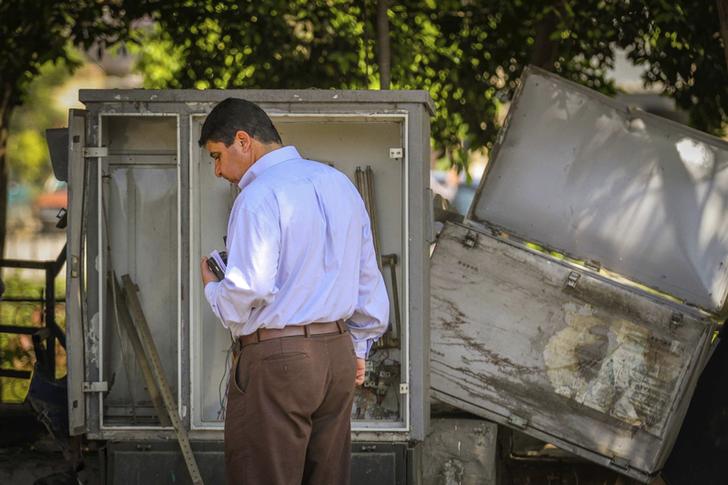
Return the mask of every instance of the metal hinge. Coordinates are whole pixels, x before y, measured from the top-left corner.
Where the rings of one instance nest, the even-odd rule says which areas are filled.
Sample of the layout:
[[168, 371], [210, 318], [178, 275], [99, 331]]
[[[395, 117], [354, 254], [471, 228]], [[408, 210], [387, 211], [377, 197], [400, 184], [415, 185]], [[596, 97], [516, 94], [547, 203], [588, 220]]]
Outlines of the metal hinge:
[[105, 381], [101, 382], [83, 382], [83, 391], [89, 393], [104, 392], [108, 392], [108, 383]]
[[389, 151], [389, 157], [392, 159], [402, 159], [404, 154], [404, 149], [402, 148], [390, 148]]
[[78, 278], [79, 276], [79, 257], [77, 256], [72, 256], [71, 259], [71, 277], [74, 278]]
[[409, 387], [407, 383], [401, 383], [400, 386], [400, 394], [408, 394], [409, 392]]
[[83, 156], [89, 158], [108, 157], [108, 147], [84, 147], [83, 152]]
[[566, 287], [571, 288], [575, 288], [577, 283], [580, 278], [580, 274], [573, 271], [569, 273], [566, 283]]
[[585, 261], [584, 262], [584, 266], [597, 272], [599, 272], [601, 268], [601, 263], [597, 261], [593, 260], [587, 260]]
[[529, 420], [513, 414], [508, 417], [508, 423], [512, 426], [521, 429], [525, 429], [528, 425]]
[[466, 247], [471, 249], [476, 247], [478, 242], [478, 235], [475, 233], [469, 230], [465, 236], [462, 242], [462, 244]]
[[610, 465], [616, 468], [618, 468], [622, 470], [628, 470], [630, 467], [630, 461], [626, 459], [614, 456], [610, 461]]

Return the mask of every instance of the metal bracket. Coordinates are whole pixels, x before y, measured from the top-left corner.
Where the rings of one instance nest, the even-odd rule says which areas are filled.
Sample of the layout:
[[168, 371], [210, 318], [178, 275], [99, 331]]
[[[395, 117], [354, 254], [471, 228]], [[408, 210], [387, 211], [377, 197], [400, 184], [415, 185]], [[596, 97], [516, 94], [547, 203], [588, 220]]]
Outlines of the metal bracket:
[[590, 269], [595, 271], [598, 272], [601, 270], [601, 263], [597, 261], [593, 260], [586, 260], [588, 261], [584, 261], [584, 266], [585, 266]]
[[404, 149], [402, 148], [390, 148], [389, 151], [389, 157], [392, 159], [402, 159], [404, 154]]
[[523, 429], [527, 428], [529, 420], [527, 419], [513, 414], [508, 417], [508, 424], [519, 429]]
[[400, 386], [400, 394], [408, 394], [409, 392], [409, 387], [407, 383], [401, 383]]
[[83, 391], [87, 393], [106, 392], [108, 391], [108, 382], [105, 381], [101, 382], [83, 382]]
[[107, 157], [109, 156], [107, 147], [84, 147], [83, 152], [83, 156], [88, 158], [92, 158]]
[[676, 327], [682, 325], [683, 321], [683, 314], [678, 312], [674, 312], [671, 317], [671, 321], [670, 322], [671, 326]]
[[573, 289], [576, 287], [577, 283], [581, 276], [580, 274], [573, 271], [569, 273], [566, 283], [566, 287], [569, 288]]
[[614, 456], [610, 461], [610, 465], [616, 468], [618, 468], [622, 470], [628, 470], [630, 467], [630, 461], [626, 459]]
[[478, 241], [478, 234], [473, 232], [469, 230], [465, 236], [462, 242], [462, 243], [465, 247], [473, 249], [473, 248], [477, 247]]

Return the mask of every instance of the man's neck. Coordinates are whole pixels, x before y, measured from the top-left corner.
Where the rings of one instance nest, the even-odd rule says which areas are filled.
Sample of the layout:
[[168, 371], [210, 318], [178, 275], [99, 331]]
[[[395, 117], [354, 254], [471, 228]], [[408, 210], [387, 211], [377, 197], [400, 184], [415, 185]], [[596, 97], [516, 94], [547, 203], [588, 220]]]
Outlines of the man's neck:
[[256, 161], [268, 153], [278, 149], [282, 148], [283, 145], [276, 143], [263, 144], [258, 142], [254, 146], [254, 158]]

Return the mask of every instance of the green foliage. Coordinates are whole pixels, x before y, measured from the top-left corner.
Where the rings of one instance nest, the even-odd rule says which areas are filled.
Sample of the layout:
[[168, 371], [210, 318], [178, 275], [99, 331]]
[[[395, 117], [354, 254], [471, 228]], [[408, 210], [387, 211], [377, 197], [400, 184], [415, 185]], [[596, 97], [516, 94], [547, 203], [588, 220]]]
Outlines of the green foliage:
[[71, 62], [60, 60], [54, 63], [50, 61], [40, 67], [38, 74], [28, 86], [28, 94], [25, 103], [14, 110], [10, 122], [7, 151], [8, 163], [10, 171], [10, 180], [27, 184], [38, 189], [52, 172], [44, 131], [47, 128], [65, 126], [67, 119], [67, 113], [55, 107], [53, 99], [55, 90], [69, 78], [71, 65], [81, 58], [79, 53], [69, 47], [67, 55]]
[[[625, 48], [634, 62], [648, 66], [647, 83], [661, 82], [682, 108], [688, 110], [695, 126], [717, 132], [726, 121], [728, 76], [722, 54], [714, 2], [695, 2], [690, 0], [634, 2], [615, 0], [566, 0], [557, 3], [544, 0], [497, 0], [470, 2], [459, 0], [407, 0], [390, 4], [392, 64], [392, 89], [428, 89], [438, 109], [431, 125], [434, 143], [460, 165], [466, 162], [468, 150], [489, 147], [496, 137], [499, 106], [511, 98], [523, 68], [530, 62], [610, 95], [616, 88], [606, 74], [613, 67], [615, 48]], [[377, 67], [374, 60], [376, 0], [238, 2], [231, 0], [201, 1], [138, 1], [139, 12], [152, 11], [158, 27], [138, 34], [140, 63], [147, 87], [202, 88], [378, 88]]]
[[634, 63], [647, 65], [649, 69], [645, 76], [646, 83], [651, 85], [658, 84], [664, 86], [665, 94], [675, 99], [678, 106], [689, 113], [691, 126], [720, 135], [724, 133], [724, 126], [728, 118], [728, 72], [719, 31], [717, 6], [715, 1], [686, 1], [644, 0], [625, 10], [623, 18], [636, 19], [641, 21], [622, 22], [619, 43], [628, 50], [628, 56]]
[[207, 88], [246, 88], [365, 87], [369, 82], [360, 64], [362, 24], [358, 19], [362, 12], [356, 3], [343, 0], [320, 2], [271, 0], [266, 2], [239, 2], [235, 1], [191, 2], [182, 0], [162, 1], [138, 1], [136, 10], [129, 10], [135, 16], [149, 11], [163, 31], [152, 29], [140, 43], [141, 57], [140, 65], [156, 85], [165, 76], [154, 72], [154, 63], [166, 54], [171, 54], [165, 62], [175, 73], [174, 79], [167, 78], [162, 87]]
[[42, 0], [2, 0], [0, 5], [0, 84], [2, 88], [3, 110], [17, 106], [26, 98], [30, 84], [46, 63], [62, 61], [72, 68], [78, 66], [79, 58], [70, 55], [66, 48], [69, 42], [87, 49], [95, 42], [112, 42], [122, 37], [127, 30], [122, 0], [101, 1], [95, 0], [62, 0], [50, 2]]

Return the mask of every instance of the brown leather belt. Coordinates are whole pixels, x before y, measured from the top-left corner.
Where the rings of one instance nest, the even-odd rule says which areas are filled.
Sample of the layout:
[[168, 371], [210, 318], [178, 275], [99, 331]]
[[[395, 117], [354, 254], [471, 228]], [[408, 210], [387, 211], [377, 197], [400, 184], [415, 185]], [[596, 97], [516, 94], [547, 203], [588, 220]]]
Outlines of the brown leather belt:
[[316, 335], [321, 335], [339, 333], [345, 333], [347, 329], [345, 322], [342, 320], [331, 322], [316, 322], [305, 325], [292, 325], [284, 327], [280, 329], [273, 329], [261, 328], [251, 334], [238, 337], [241, 346], [244, 346], [264, 341], [278, 338], [298, 336], [304, 336], [308, 337]]

